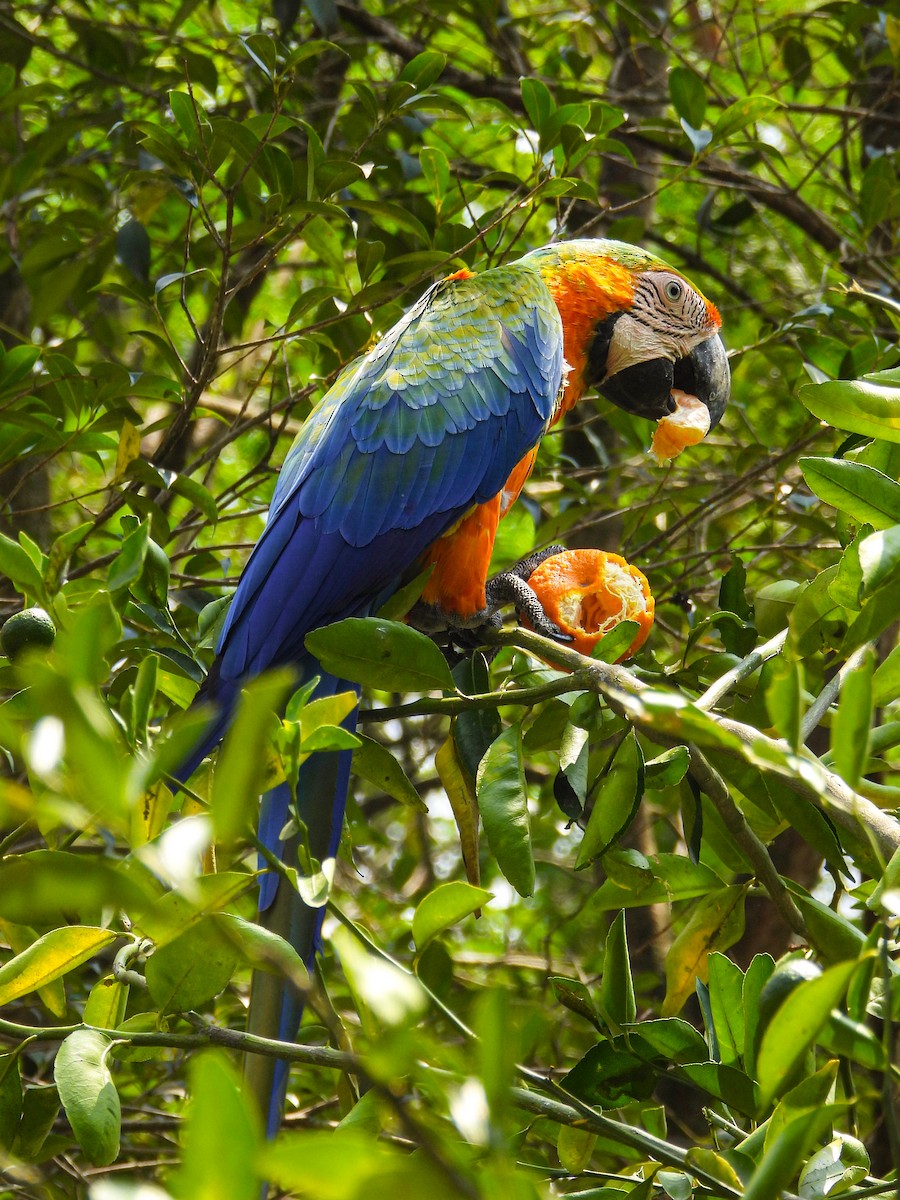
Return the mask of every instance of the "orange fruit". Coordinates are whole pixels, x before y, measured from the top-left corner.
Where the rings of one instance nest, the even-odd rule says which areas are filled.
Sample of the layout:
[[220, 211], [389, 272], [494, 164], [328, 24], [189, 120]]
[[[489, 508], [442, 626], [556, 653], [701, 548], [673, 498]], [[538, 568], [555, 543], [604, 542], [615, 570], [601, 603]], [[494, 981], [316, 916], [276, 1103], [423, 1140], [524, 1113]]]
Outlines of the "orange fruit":
[[547, 616], [565, 633], [571, 636], [573, 648], [589, 656], [600, 639], [623, 620], [635, 620], [641, 628], [631, 645], [618, 662], [635, 654], [645, 642], [654, 620], [654, 600], [646, 577], [619, 555], [595, 549], [576, 549], [562, 552], [545, 559], [529, 578], [528, 583], [536, 594]]
[[710, 425], [710, 414], [706, 405], [698, 398], [675, 388], [670, 394], [676, 405], [676, 411], [660, 420], [654, 433], [650, 450], [660, 465], [676, 457], [685, 447], [700, 442], [708, 433]]

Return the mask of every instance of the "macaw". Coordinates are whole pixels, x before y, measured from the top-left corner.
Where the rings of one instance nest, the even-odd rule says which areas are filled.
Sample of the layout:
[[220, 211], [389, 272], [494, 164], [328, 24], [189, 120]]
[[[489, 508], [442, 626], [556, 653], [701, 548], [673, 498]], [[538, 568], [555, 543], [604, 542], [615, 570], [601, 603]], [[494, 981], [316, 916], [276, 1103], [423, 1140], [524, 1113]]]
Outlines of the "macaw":
[[[217, 656], [198, 697], [219, 711], [178, 777], [184, 781], [224, 734], [245, 680], [272, 667], [291, 663], [302, 681], [321, 676], [316, 695], [334, 694], [356, 686], [325, 675], [303, 644], [309, 631], [347, 617], [371, 615], [405, 582], [432, 567], [413, 621], [427, 631], [478, 627], [510, 596], [532, 613], [521, 571], [488, 585], [488, 570], [498, 522], [518, 496], [532, 468], [542, 436], [590, 387], [630, 413], [655, 421], [674, 410], [673, 387], [698, 396], [709, 408], [711, 427], [722, 418], [731, 380], [716, 308], [682, 274], [640, 248], [610, 240], [575, 240], [546, 246], [477, 275], [465, 269], [439, 281], [374, 346], [347, 367], [305, 423], [284, 462], [274, 492], [267, 524], [243, 571], [218, 643]], [[337, 855], [349, 782], [350, 753], [316, 753], [302, 766], [297, 786], [297, 814], [305, 827], [309, 852], [320, 863]], [[314, 959], [323, 910], [307, 908], [277, 872], [261, 875], [260, 919], [292, 942], [309, 966]], [[296, 1037], [303, 1001], [270, 976], [259, 975], [252, 987], [249, 1029], [288, 1042]], [[287, 862], [297, 862], [298, 839], [279, 840], [289, 817], [290, 789], [284, 783], [262, 800], [259, 839]], [[249, 1088], [269, 1111], [270, 1133], [278, 1128], [287, 1078], [287, 1063], [250, 1055]]]

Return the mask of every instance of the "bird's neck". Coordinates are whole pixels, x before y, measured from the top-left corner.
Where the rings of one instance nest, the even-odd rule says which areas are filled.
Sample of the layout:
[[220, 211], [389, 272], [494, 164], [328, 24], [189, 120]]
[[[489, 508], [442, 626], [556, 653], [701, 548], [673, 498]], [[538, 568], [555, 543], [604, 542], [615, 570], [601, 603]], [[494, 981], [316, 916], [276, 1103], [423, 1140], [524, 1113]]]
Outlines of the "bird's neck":
[[608, 258], [593, 258], [588, 261], [570, 258], [559, 262], [541, 262], [539, 270], [560, 312], [564, 335], [564, 358], [570, 369], [560, 405], [554, 420], [558, 420], [580, 399], [586, 390], [585, 375], [589, 348], [598, 324], [613, 313], [625, 309], [630, 305], [634, 292], [634, 276], [627, 268]]

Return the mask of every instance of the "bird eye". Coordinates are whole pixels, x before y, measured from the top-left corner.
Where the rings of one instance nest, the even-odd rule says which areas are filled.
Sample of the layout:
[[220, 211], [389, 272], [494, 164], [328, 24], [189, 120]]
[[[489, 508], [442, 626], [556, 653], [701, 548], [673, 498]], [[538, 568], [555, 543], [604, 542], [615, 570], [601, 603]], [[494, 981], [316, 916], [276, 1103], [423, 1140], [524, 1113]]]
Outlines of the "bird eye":
[[676, 280], [672, 280], [667, 282], [664, 289], [665, 295], [670, 301], [676, 301], [681, 298], [683, 290], [682, 284]]

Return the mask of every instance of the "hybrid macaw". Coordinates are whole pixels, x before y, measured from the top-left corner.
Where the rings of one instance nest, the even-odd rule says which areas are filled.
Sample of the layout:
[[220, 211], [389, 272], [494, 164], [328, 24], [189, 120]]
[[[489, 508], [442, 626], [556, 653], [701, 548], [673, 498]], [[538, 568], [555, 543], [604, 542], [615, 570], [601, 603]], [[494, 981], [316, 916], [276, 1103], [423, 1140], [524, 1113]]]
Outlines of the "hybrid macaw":
[[[488, 570], [498, 522], [519, 494], [531, 470], [543, 434], [591, 387], [630, 413], [655, 421], [674, 410], [673, 387], [697, 396], [708, 406], [712, 426], [720, 420], [729, 394], [730, 377], [716, 309], [681, 273], [639, 248], [610, 240], [579, 240], [550, 245], [480, 274], [461, 271], [437, 282], [377, 344], [347, 367], [305, 423], [280, 470], [266, 527], [240, 579], [200, 698], [217, 706], [219, 714], [179, 775], [184, 781], [225, 732], [244, 681], [268, 668], [291, 663], [301, 680], [322, 674], [318, 696], [355, 687], [324, 674], [303, 643], [309, 631], [346, 617], [371, 615], [405, 582], [430, 565], [433, 569], [414, 613], [416, 625], [429, 631], [479, 625], [509, 596], [528, 608], [528, 588], [514, 572], [488, 588]], [[314, 754], [301, 769], [296, 801], [311, 855], [321, 862], [337, 854], [349, 781], [350, 754]], [[310, 910], [276, 872], [261, 875], [261, 920], [293, 942], [309, 966], [314, 958], [323, 909]], [[253, 984], [249, 1028], [256, 1033], [293, 1041], [297, 1033], [302, 1001], [262, 974]], [[262, 843], [296, 865], [297, 841], [279, 841], [289, 815], [290, 791], [285, 783], [264, 798], [258, 831]], [[287, 1064], [251, 1055], [250, 1090], [268, 1101], [270, 1133], [280, 1123]]]

